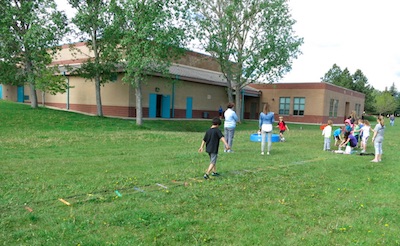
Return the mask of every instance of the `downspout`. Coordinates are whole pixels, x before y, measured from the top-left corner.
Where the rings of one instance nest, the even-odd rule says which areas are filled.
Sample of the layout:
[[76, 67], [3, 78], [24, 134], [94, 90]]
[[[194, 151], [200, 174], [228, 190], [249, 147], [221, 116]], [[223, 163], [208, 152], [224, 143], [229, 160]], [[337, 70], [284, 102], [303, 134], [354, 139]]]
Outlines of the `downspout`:
[[240, 120], [243, 121], [244, 117], [245, 106], [244, 99], [244, 89], [241, 89], [241, 98], [242, 96], [241, 101], [241, 105], [242, 103], [241, 108], [242, 108], [241, 113]]
[[65, 76], [67, 80], [67, 96], [66, 109], [69, 110], [70, 108], [69, 102], [70, 100], [69, 101], [70, 94], [69, 94], [70, 92], [69, 77], [66, 76], [66, 72], [64, 70], [63, 75], [64, 76]]
[[[175, 105], [174, 107], [175, 99], [175, 80], [173, 80], [172, 85], [172, 93], [171, 104], [172, 112], [171, 117], [174, 118], [175, 118]], [[176, 80], [178, 80], [181, 78], [179, 77], [181, 76], [177, 75], [175, 76]]]

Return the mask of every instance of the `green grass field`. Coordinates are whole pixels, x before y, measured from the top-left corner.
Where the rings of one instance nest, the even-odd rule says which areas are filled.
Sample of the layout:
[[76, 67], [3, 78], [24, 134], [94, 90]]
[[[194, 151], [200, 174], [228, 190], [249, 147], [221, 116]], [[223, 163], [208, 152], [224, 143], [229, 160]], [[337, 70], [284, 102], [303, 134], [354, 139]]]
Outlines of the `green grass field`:
[[[371, 163], [372, 156], [342, 155], [322, 151], [323, 139], [319, 126], [290, 124], [285, 143], [273, 143], [271, 156], [260, 156], [260, 144], [249, 140], [251, 134], [258, 130], [258, 121], [246, 121], [238, 126], [235, 134], [234, 153], [223, 153], [221, 148], [217, 166], [221, 176], [203, 180], [202, 176], [208, 165], [208, 154], [197, 152], [204, 133], [210, 126], [210, 120], [145, 120], [142, 127], [136, 126], [135, 121], [87, 116], [74, 113], [41, 108], [35, 110], [26, 105], [0, 101], [0, 183], [0, 241], [5, 245], [373, 245], [400, 245], [400, 176], [399, 157], [400, 119], [394, 127], [386, 126], [383, 161], [379, 163]], [[373, 152], [373, 145], [369, 141], [368, 152]], [[60, 198], [70, 204], [61, 203]]]

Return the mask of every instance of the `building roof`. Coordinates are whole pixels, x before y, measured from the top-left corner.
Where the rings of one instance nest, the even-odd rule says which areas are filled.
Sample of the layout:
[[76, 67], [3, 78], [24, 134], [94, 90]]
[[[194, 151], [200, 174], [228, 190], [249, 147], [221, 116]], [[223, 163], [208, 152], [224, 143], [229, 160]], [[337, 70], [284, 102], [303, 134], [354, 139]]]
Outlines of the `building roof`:
[[227, 81], [223, 74], [219, 72], [212, 71], [189, 66], [178, 64], [174, 64], [169, 68], [169, 72], [173, 75], [180, 79], [190, 81], [210, 84], [222, 86], [226, 86], [227, 85]]

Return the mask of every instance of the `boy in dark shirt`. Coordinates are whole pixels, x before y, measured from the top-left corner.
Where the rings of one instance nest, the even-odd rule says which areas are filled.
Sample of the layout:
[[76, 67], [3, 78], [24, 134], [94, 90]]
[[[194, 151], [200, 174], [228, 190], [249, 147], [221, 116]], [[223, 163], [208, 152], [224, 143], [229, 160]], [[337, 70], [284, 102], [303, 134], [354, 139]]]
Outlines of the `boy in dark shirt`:
[[203, 152], [204, 146], [206, 146], [206, 152], [209, 154], [210, 158], [210, 163], [209, 167], [203, 177], [206, 179], [210, 178], [208, 177], [211, 171], [213, 176], [217, 176], [219, 175], [216, 171], [216, 163], [218, 155], [219, 144], [220, 140], [224, 143], [225, 147], [225, 149], [229, 150], [230, 148], [227, 142], [219, 128], [220, 124], [221, 126], [221, 121], [218, 117], [214, 118], [213, 117], [211, 129], [207, 130], [203, 138], [201, 145], [199, 149], [199, 152]]

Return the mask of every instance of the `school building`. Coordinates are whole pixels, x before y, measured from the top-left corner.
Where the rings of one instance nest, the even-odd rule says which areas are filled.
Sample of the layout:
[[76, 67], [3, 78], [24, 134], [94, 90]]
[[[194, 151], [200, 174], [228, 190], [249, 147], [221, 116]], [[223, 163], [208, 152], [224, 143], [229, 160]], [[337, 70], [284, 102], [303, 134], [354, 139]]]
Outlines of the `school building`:
[[250, 86], [255, 89], [261, 91], [260, 103], [269, 103], [271, 107], [271, 111], [275, 112], [275, 115], [279, 115], [284, 116], [285, 121], [289, 122], [308, 123], [313, 123], [324, 124], [330, 119], [336, 124], [342, 124], [345, 118], [349, 116], [353, 110], [360, 117], [364, 109], [365, 101], [365, 94], [351, 90], [328, 83], [322, 82], [315, 83], [285, 83], [263, 84], [251, 84]]
[[[154, 74], [149, 76], [148, 80], [142, 85], [142, 100], [143, 118], [211, 118], [217, 116], [220, 105], [225, 109], [227, 104], [226, 81], [216, 61], [209, 56], [191, 51], [187, 51], [185, 55], [169, 68], [170, 75], [166, 76]], [[235, 95], [241, 96], [244, 111], [242, 117], [246, 119], [257, 119], [264, 103], [269, 103], [276, 116], [281, 115], [285, 116], [285, 121], [290, 122], [313, 123], [324, 123], [330, 118], [336, 123], [343, 123], [343, 119], [354, 109], [360, 115], [364, 107], [364, 94], [330, 84], [321, 82], [319, 83], [285, 83], [263, 84], [251, 84]], [[65, 66], [76, 68], [93, 55], [84, 42], [74, 44], [78, 52], [71, 53], [68, 45], [64, 45], [52, 62], [60, 66], [60, 72], [70, 86], [66, 93], [53, 95], [37, 91], [38, 103], [58, 108], [83, 112], [93, 114], [97, 113], [94, 83], [72, 74], [66, 70]], [[135, 90], [131, 85], [121, 82], [125, 72], [119, 71], [112, 82], [107, 83], [101, 87], [101, 97], [104, 116], [131, 117], [136, 117], [136, 101]], [[19, 87], [8, 85], [0, 85], [0, 99], [30, 103], [29, 85]]]

